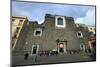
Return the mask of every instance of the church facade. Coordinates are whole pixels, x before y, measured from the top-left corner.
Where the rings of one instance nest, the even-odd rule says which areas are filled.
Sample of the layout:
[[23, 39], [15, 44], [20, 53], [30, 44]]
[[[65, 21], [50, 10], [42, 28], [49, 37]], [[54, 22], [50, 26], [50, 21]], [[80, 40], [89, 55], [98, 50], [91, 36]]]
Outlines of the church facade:
[[74, 18], [72, 17], [68, 17], [59, 15], [55, 15], [47, 14], [45, 15], [45, 19], [43, 23], [42, 24], [38, 24], [38, 22], [34, 21], [29, 21], [29, 22], [26, 27], [27, 27], [23, 35], [25, 35], [25, 38], [23, 40], [24, 44], [20, 44], [23, 42], [20, 42], [16, 45], [23, 45], [20, 47], [16, 47], [15, 52], [17, 49], [17, 52], [20, 48], [21, 51], [27, 51], [31, 54], [35, 54], [39, 52], [40, 51], [56, 50], [57, 51], [60, 53], [66, 53], [67, 50], [77, 50], [84, 49], [84, 50], [88, 48], [88, 28], [86, 27], [77, 27], [77, 26], [74, 21]]

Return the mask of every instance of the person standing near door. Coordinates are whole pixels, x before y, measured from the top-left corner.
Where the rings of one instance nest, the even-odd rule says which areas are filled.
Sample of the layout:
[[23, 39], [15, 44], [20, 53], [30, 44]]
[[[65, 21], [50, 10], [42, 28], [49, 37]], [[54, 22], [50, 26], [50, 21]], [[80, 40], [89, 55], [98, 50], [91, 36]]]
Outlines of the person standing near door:
[[26, 53], [24, 56], [24, 60], [27, 60], [28, 59], [28, 55], [30, 54]]

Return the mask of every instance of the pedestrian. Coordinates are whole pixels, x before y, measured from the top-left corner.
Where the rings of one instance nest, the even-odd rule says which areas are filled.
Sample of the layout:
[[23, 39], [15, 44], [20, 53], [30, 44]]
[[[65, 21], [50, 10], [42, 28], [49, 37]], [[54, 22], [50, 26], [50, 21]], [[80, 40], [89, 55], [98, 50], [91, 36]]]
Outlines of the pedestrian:
[[27, 60], [28, 58], [28, 54], [27, 52], [24, 56], [24, 60]]

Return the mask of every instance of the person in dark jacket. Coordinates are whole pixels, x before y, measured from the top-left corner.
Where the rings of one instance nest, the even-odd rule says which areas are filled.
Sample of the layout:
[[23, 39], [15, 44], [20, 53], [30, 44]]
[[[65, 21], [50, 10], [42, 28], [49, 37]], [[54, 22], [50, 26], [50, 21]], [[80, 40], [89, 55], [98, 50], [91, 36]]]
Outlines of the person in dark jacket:
[[27, 60], [28, 58], [28, 54], [27, 52], [24, 56], [24, 60]]

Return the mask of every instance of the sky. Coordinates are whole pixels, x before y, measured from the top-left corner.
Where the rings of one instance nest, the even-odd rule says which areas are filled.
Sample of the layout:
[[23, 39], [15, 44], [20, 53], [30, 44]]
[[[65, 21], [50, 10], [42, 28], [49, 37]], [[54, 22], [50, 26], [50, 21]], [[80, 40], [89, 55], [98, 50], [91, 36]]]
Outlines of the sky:
[[71, 17], [73, 17], [75, 21], [75, 23], [79, 23], [89, 25], [95, 25], [95, 7], [93, 6], [89, 6], [77, 5], [61, 4], [47, 3], [43, 3], [29, 2], [23, 2], [13, 1], [12, 4], [12, 15], [15, 16], [27, 16], [30, 21], [38, 21], [39, 24], [43, 23], [45, 15], [45, 14], [49, 13], [47, 14], [57, 15], [61, 15]]

